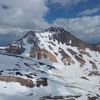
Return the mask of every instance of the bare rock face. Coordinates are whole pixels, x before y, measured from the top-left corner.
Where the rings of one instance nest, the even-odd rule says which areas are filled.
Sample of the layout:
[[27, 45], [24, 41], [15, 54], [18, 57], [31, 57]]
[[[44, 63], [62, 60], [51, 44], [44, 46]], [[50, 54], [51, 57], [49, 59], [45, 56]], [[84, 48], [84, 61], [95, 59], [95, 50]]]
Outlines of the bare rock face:
[[20, 77], [10, 76], [0, 76], [0, 81], [13, 82], [17, 82], [21, 84], [22, 86], [33, 87], [34, 85], [32, 80], [28, 79], [24, 79]]
[[20, 48], [19, 47], [10, 45], [8, 49], [7, 47], [6, 51], [9, 53], [13, 53], [15, 54], [19, 52], [20, 52]]
[[41, 78], [36, 81], [36, 86], [39, 87], [42, 85], [43, 86], [48, 86], [47, 78]]
[[[45, 31], [53, 32], [56, 34], [53, 34], [53, 40], [57, 40], [59, 44], [59, 42], [63, 43], [61, 44], [66, 43], [66, 45], [76, 46], [77, 47], [81, 49], [90, 48], [91, 48], [91, 45], [88, 44], [83, 41], [81, 41], [81, 40], [77, 38], [69, 32], [60, 27], [51, 27], [49, 28]], [[72, 43], [70, 43], [71, 40]]]
[[9, 45], [8, 49], [7, 47], [6, 50], [7, 53], [16, 54], [21, 54], [24, 50], [25, 49], [18, 46]]
[[86, 62], [80, 57], [76, 55], [75, 54], [75, 58], [78, 59], [76, 60], [80, 62], [80, 67], [84, 66], [84, 65]]
[[32, 49], [30, 53], [30, 57], [34, 57], [33, 58], [37, 57], [39, 59], [43, 58], [42, 57], [46, 59], [47, 58], [52, 62], [57, 62], [56, 57], [55, 55], [51, 53], [44, 49]]
[[78, 54], [74, 51], [71, 49], [67, 49], [76, 59], [79, 63], [80, 61], [80, 67], [84, 66], [85, 62], [86, 63], [84, 59], [83, 58], [82, 54], [86, 55], [90, 57], [89, 53], [88, 53], [84, 51], [80, 51], [80, 54]]
[[81, 50], [80, 53], [84, 55], [86, 55], [90, 57], [91, 57], [89, 53], [85, 51]]
[[92, 75], [96, 76], [100, 76], [100, 73], [98, 71], [94, 70], [95, 71], [91, 71], [88, 75], [89, 76], [94, 76]]
[[34, 31], [30, 31], [28, 32], [20, 39], [15, 42], [18, 42], [23, 44], [23, 39], [27, 38], [27, 43], [30, 44], [34, 44], [34, 46], [38, 46], [37, 42], [38, 44], [39, 42], [38, 37], [36, 36]]
[[67, 50], [73, 55], [76, 55], [77, 53], [71, 49], [68, 48]]
[[45, 97], [41, 97], [40, 100], [75, 100], [81, 96], [43, 96]]
[[91, 61], [88, 61], [92, 64], [92, 68], [96, 70], [97, 70], [97, 66], [96, 66], [95, 62]]
[[61, 53], [62, 57], [61, 59], [65, 66], [66, 65], [70, 65], [71, 63], [75, 63], [74, 62], [68, 54], [61, 48], [59, 48], [59, 53]]

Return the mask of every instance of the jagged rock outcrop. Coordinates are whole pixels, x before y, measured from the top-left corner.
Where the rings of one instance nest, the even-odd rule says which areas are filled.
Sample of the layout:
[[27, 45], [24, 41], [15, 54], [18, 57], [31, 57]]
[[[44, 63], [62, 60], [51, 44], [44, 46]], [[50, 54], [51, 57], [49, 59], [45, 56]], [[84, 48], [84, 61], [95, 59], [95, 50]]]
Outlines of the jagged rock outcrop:
[[11, 44], [4, 50], [8, 53], [15, 54], [21, 54], [24, 50], [25, 49], [18, 46], [15, 46]]
[[[53, 35], [53, 39], [59, 41], [57, 42], [66, 43], [66, 45], [69, 45], [78, 47], [79, 49], [83, 49], [88, 48], [93, 49], [91, 45], [77, 38], [69, 32], [60, 27], [51, 27], [49, 28], [45, 31], [54, 32], [56, 33], [54, 34]], [[70, 42], [71, 42], [71, 43], [70, 44]]]
[[80, 56], [75, 55], [75, 59], [76, 58], [79, 63], [80, 61], [80, 67], [83, 67], [86, 62], [85, 63], [85, 59], [84, 61]]
[[48, 86], [47, 78], [41, 78], [36, 81], [36, 86], [39, 87], [42, 85], [43, 86]]
[[76, 98], [78, 98], [82, 95], [76, 96], [72, 96], [68, 95], [70, 96], [45, 96], [40, 98], [40, 100], [49, 100], [47, 99], [52, 100], [76, 100]]
[[33, 58], [37, 57], [39, 59], [43, 58], [42, 57], [46, 59], [47, 58], [52, 62], [57, 62], [56, 56], [53, 54], [44, 49], [32, 49], [30, 53], [30, 57], [34, 57]]
[[95, 62], [91, 61], [88, 61], [92, 64], [92, 68], [96, 70], [97, 70], [97, 66], [96, 66]]
[[91, 57], [89, 53], [85, 51], [81, 50], [80, 49], [80, 53], [84, 55], [86, 55], [90, 57]]
[[71, 49], [68, 48], [67, 50], [73, 55], [76, 55], [77, 53]]
[[59, 48], [59, 53], [61, 53], [62, 57], [61, 59], [65, 66], [66, 65], [70, 65], [72, 62], [74, 64], [75, 63], [67, 53], [61, 48]]

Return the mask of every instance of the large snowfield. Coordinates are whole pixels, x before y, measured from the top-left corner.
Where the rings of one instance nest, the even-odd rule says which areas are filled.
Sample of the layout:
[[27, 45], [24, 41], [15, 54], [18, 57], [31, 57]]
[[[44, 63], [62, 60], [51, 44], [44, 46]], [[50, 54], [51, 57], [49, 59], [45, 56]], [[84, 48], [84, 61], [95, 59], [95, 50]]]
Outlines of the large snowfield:
[[[59, 55], [56, 56], [57, 60], [57, 62], [52, 63], [47, 59], [42, 58], [39, 60], [36, 58], [31, 58], [29, 57], [32, 44], [28, 44], [26, 39], [27, 38], [23, 39], [24, 44], [25, 52], [20, 55], [15, 55], [11, 54], [3, 53], [0, 54], [0, 76], [14, 76], [21, 77], [25, 79], [30, 79], [32, 80], [34, 84], [36, 84], [36, 81], [41, 78], [46, 78], [47, 80], [47, 86], [40, 85], [42, 86], [38, 87], [35, 85], [35, 86], [31, 88], [26, 86], [22, 86], [20, 83], [16, 82], [10, 82], [0, 81], [0, 100], [49, 100], [49, 99], [50, 98], [45, 99], [42, 98], [46, 96], [51, 97], [52, 97], [50, 100], [93, 100], [91, 99], [88, 98], [96, 97], [96, 99], [92, 99], [95, 100], [100, 100], [100, 75], [89, 75], [90, 72], [96, 72], [100, 73], [100, 53], [98, 52], [92, 51], [88, 49], [84, 50], [83, 51], [87, 52], [90, 56], [83, 54], [82, 55], [83, 58], [85, 62], [84, 66], [80, 67], [80, 62], [76, 60], [74, 56], [67, 50], [70, 49], [76, 52], [78, 54], [77, 55], [81, 53], [77, 47], [72, 47], [72, 46], [60, 43], [56, 42], [58, 41], [49, 40], [48, 36], [52, 35], [53, 33], [46, 32], [42, 34], [40, 33], [36, 33], [37, 37], [39, 38], [40, 42], [39, 46], [42, 48], [44, 48], [48, 51], [52, 53], [55, 52]], [[63, 48], [63, 49], [71, 58], [75, 63], [68, 65], [64, 65], [61, 59], [62, 55], [59, 52], [59, 48]], [[95, 64], [97, 68], [96, 69], [92, 67], [92, 65], [89, 61], [95, 62]], [[63, 96], [63, 99], [54, 99], [55, 95], [56, 96], [60, 97]], [[50, 46], [53, 48], [52, 50], [48, 47]], [[17, 72], [21, 74], [22, 75], [17, 74], [19, 75], [16, 74]], [[70, 45], [72, 43], [71, 39], [70, 41]], [[52, 42], [56, 45], [54, 45], [51, 43], [49, 42]], [[4, 49], [2, 46], [0, 49]], [[31, 76], [32, 77], [27, 77], [27, 76]]]

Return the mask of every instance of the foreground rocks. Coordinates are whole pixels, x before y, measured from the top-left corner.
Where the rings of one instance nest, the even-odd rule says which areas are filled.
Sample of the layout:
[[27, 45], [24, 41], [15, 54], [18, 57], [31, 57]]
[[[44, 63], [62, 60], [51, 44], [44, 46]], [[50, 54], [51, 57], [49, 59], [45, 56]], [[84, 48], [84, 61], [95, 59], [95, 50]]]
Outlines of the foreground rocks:
[[46, 86], [48, 86], [47, 78], [41, 78], [37, 80], [36, 85], [38, 87], [42, 86], [41, 85], [45, 87]]
[[[45, 96], [40, 98], [39, 100], [77, 100], [77, 98], [80, 100], [81, 95], [76, 96], [72, 96], [68, 95], [70, 96]], [[87, 100], [100, 100], [100, 98], [96, 96], [91, 97], [87, 95]], [[82, 98], [82, 100], [83, 100], [83, 99]]]
[[45, 96], [40, 98], [39, 100], [77, 100], [75, 99], [81, 97], [79, 96], [81, 95], [77, 96]]
[[29, 79], [25, 79], [20, 77], [10, 76], [0, 76], [0, 81], [13, 82], [17, 82], [21, 84], [23, 86], [30, 87], [34, 87], [33, 81]]
[[48, 86], [47, 78], [41, 78], [36, 80], [36, 84], [35, 85], [31, 79], [25, 79], [20, 77], [10, 76], [0, 76], [0, 81], [11, 82], [17, 82], [21, 84], [23, 86], [30, 87], [31, 88], [35, 86], [37, 87], [44, 86], [42, 87]]

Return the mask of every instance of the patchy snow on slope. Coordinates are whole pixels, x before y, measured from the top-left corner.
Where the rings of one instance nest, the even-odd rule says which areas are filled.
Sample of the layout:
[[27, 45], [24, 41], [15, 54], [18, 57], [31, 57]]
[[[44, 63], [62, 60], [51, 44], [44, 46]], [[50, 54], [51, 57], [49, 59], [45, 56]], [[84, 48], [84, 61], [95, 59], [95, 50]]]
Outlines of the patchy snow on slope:
[[[38, 33], [34, 34], [38, 37], [39, 40], [38, 45], [40, 49], [44, 49], [46, 50], [55, 56], [57, 60], [58, 61], [53, 63], [47, 58], [45, 58], [41, 57], [41, 59], [37, 59], [37, 57], [33, 58], [30, 57], [30, 52], [35, 43], [31, 44], [27, 42], [27, 37], [23, 38], [23, 48], [26, 50], [20, 55], [4, 54], [0, 54], [0, 75], [7, 76], [14, 76], [21, 77], [25, 79], [31, 79], [35, 85], [33, 88], [30, 88], [23, 86], [16, 82], [10, 82], [8, 83], [0, 81], [0, 100], [34, 100], [38, 100], [41, 98], [39, 97], [48, 96], [74, 96], [80, 95], [81, 96], [74, 100], [88, 100], [88, 96], [97, 96], [99, 100], [100, 92], [100, 53], [98, 52], [92, 51], [88, 49], [84, 50], [82, 50], [77, 47], [69, 45], [64, 44], [66, 43], [57, 42], [59, 41], [53, 39], [52, 35], [56, 33], [52, 32], [47, 32], [49, 31], [42, 33]], [[60, 50], [64, 50], [64, 54], [65, 53], [75, 62], [68, 65], [65, 65], [62, 60], [62, 56], [63, 56], [60, 52]], [[37, 82], [37, 80], [42, 79], [43, 79], [46, 78], [47, 80], [47, 86], [43, 86], [41, 85], [40, 87], [36, 86]], [[85, 61], [83, 62], [86, 62], [80, 68], [80, 63], [81, 63], [80, 59]], [[68, 51], [71, 50], [76, 53], [72, 55], [72, 53]], [[75, 58], [75, 55], [79, 57], [80, 58], [79, 60]], [[73, 43], [70, 39], [69, 44]], [[79, 51], [83, 51], [84, 52], [83, 54]], [[2, 46], [0, 49], [4, 49]], [[95, 70], [94, 66], [96, 66]]]
[[20, 84], [16, 82], [17, 83], [11, 82], [10, 83], [2, 82], [0, 80], [0, 94], [11, 95], [9, 96], [16, 95], [20, 95], [28, 91], [28, 88], [20, 85]]
[[72, 40], [70, 40], [69, 43], [70, 45], [72, 42]]

